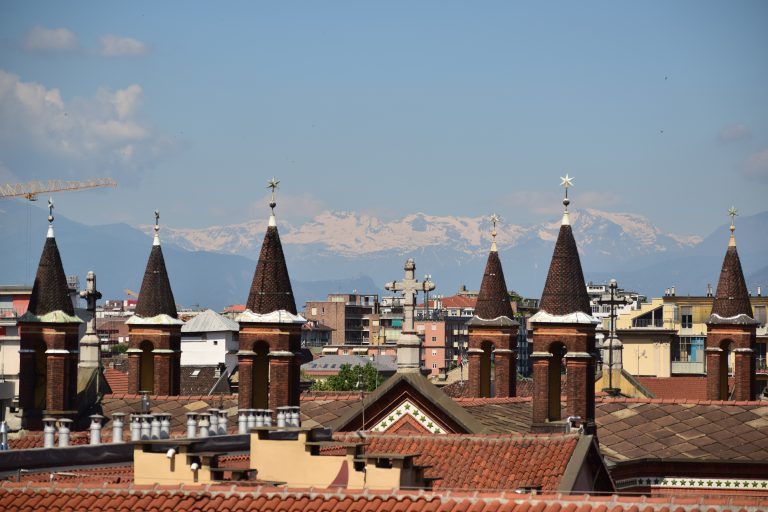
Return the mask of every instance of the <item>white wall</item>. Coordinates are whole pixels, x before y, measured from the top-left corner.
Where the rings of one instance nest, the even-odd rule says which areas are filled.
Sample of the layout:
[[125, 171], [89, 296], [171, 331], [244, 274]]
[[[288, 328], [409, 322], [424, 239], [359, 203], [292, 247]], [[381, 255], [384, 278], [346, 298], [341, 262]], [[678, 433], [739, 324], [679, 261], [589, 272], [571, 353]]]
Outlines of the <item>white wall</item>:
[[212, 366], [221, 363], [225, 363], [229, 372], [236, 366], [238, 345], [236, 333], [229, 331], [221, 332], [195, 333], [182, 333], [181, 346], [181, 366]]

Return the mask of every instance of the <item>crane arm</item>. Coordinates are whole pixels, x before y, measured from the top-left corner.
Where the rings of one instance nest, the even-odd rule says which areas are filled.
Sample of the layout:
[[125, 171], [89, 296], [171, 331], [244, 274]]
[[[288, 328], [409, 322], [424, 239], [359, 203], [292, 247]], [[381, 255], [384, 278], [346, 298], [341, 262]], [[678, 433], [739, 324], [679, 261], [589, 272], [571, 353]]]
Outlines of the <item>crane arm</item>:
[[37, 200], [37, 194], [105, 187], [116, 187], [117, 183], [111, 178], [96, 178], [91, 180], [77, 181], [51, 180], [43, 181], [35, 181], [26, 183], [6, 184], [0, 185], [0, 198], [24, 197], [29, 200]]

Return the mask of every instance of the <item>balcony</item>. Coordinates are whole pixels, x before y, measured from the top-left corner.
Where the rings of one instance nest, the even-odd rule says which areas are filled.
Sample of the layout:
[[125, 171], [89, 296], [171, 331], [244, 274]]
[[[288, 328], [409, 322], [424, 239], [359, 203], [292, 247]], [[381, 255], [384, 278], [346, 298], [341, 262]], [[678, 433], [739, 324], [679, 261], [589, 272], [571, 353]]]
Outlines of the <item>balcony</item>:
[[664, 328], [664, 320], [660, 318], [652, 319], [647, 319], [640, 318], [632, 320], [632, 328]]
[[703, 375], [705, 373], [704, 366], [704, 362], [688, 361], [671, 361], [671, 374], [699, 375]]

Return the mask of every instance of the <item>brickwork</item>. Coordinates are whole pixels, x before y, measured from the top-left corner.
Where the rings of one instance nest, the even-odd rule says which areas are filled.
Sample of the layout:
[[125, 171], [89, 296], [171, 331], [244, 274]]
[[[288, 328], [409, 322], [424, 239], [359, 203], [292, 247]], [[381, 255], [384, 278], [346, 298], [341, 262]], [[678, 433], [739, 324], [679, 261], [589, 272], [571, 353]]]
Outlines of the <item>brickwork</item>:
[[756, 389], [755, 372], [756, 325], [709, 323], [707, 327], [706, 352], [707, 364], [707, 398], [711, 400], [728, 400], [729, 391], [727, 385], [727, 374], [724, 378], [721, 364], [726, 364], [727, 350], [733, 350], [735, 354], [734, 378], [735, 382], [734, 395], [734, 400], [751, 400], [755, 398]]
[[579, 416], [591, 428], [594, 424], [595, 415], [594, 398], [594, 374], [595, 326], [591, 324], [540, 324], [534, 324], [533, 336], [534, 382], [533, 422], [535, 431], [536, 425], [550, 421], [559, 421], [563, 419], [561, 413], [559, 418], [551, 417], [549, 403], [557, 399], [550, 396], [550, 372], [558, 372], [558, 380], [560, 367], [558, 363], [562, 355], [557, 353], [559, 346], [564, 346], [566, 354], [564, 358], [567, 369], [565, 390], [568, 415]]
[[[140, 351], [142, 342], [149, 341], [153, 347], [153, 393], [157, 394], [176, 395], [180, 394], [180, 353], [181, 325], [129, 325], [130, 344], [128, 349]], [[130, 393], [135, 393], [141, 390], [141, 354], [137, 352], [129, 352], [128, 384]]]
[[[486, 325], [469, 323], [469, 353], [470, 365], [468, 378], [469, 378], [470, 397], [480, 397], [484, 395], [483, 390], [490, 390], [490, 372], [485, 373], [480, 370], [483, 364], [482, 358], [490, 358], [491, 354], [483, 351], [483, 343], [491, 343], [497, 351], [495, 358], [496, 364], [495, 375], [494, 396], [499, 397], [515, 396], [516, 356], [516, 342], [518, 327], [514, 326]], [[490, 369], [490, 361], [485, 361], [485, 365]], [[512, 366], [508, 366], [510, 360], [515, 361]], [[474, 364], [477, 368], [473, 368], [473, 356], [476, 360]], [[489, 382], [480, 382], [484, 377]]]
[[255, 375], [256, 365], [254, 350], [259, 341], [268, 345], [269, 359], [268, 382], [266, 386], [269, 391], [268, 405], [273, 409], [280, 406], [299, 405], [300, 389], [300, 363], [298, 356], [301, 346], [301, 324], [266, 324], [242, 323], [239, 335], [240, 352], [237, 357], [241, 365], [239, 372], [240, 384], [239, 383], [240, 407], [247, 408], [255, 408], [259, 398], [254, 395], [254, 379], [264, 379], [264, 376]]
[[[55, 324], [31, 322], [19, 324], [20, 334], [20, 381], [19, 385], [20, 401], [24, 416], [40, 416], [44, 410], [49, 411], [69, 411], [76, 408], [78, 349], [78, 323]], [[36, 374], [38, 361], [44, 361], [45, 370], [39, 369], [45, 373], [44, 383]], [[35, 395], [45, 394], [45, 404], [35, 404]], [[37, 390], [36, 386], [45, 386], [44, 390]]]

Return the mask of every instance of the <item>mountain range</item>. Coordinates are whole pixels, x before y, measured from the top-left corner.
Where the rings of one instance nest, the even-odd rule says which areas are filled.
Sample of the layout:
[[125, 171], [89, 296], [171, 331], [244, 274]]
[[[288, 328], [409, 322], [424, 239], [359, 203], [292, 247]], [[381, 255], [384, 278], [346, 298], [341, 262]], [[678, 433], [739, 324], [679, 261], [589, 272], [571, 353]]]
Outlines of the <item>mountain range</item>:
[[[490, 221], [481, 217], [435, 216], [417, 212], [389, 222], [370, 215], [351, 212], [323, 212], [307, 223], [295, 225], [277, 219], [299, 310], [304, 301], [322, 299], [328, 293], [342, 292], [381, 293], [383, 282], [402, 278], [405, 258], [415, 257], [419, 279], [430, 273], [438, 288], [435, 293], [452, 296], [461, 284], [476, 290], [480, 283], [490, 242]], [[597, 282], [616, 277], [622, 287], [653, 296], [662, 295], [664, 288], [675, 286], [679, 294], [702, 294], [709, 282], [715, 286], [728, 239], [727, 223], [714, 229], [708, 237], [664, 233], [642, 215], [586, 209], [570, 212], [586, 278]], [[161, 240], [177, 303], [220, 309], [229, 304], [245, 302], [266, 226], [266, 218], [238, 224], [186, 230], [162, 225]], [[152, 227], [121, 224], [86, 226], [57, 215], [55, 230], [67, 274], [83, 275], [93, 269], [105, 298], [125, 297], [123, 289], [139, 290], [151, 242]], [[528, 226], [503, 223], [497, 227], [497, 241], [508, 287], [526, 296], [537, 297], [541, 292], [561, 220]], [[0, 283], [29, 283], [34, 275], [45, 234], [47, 212], [19, 201], [7, 201], [0, 204], [0, 230], [6, 242], [0, 273]], [[739, 250], [750, 289], [768, 284], [768, 239], [768, 212], [738, 219], [737, 235]]]

